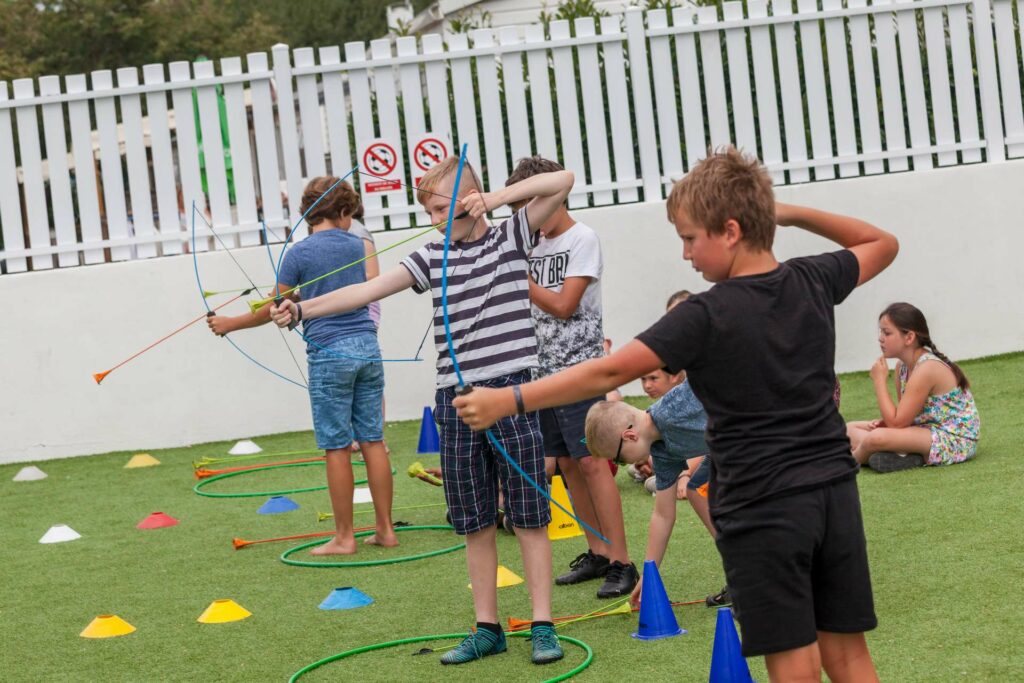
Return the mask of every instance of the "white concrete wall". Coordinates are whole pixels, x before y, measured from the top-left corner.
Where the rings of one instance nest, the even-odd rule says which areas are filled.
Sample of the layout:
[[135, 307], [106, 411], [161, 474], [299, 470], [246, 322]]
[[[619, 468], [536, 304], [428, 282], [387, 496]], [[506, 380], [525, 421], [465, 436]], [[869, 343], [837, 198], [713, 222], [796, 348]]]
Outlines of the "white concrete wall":
[[[198, 296], [190, 255], [0, 277], [0, 295], [5, 311], [0, 337], [3, 361], [0, 400], [0, 463], [162, 447], [312, 428], [306, 393], [257, 368], [207, 330], [202, 321], [115, 372], [98, 387], [91, 377], [205, 311]], [[779, 188], [778, 199], [860, 216], [894, 232], [901, 240], [901, 254], [890, 269], [853, 295], [838, 310], [838, 371], [866, 369], [877, 355], [876, 316], [890, 301], [907, 300], [924, 309], [937, 345], [955, 359], [1024, 349], [1024, 278], [1019, 261], [1024, 249], [1024, 161], [871, 177]], [[599, 231], [605, 252], [604, 306], [606, 334], [620, 345], [658, 318], [668, 294], [680, 288], [700, 291], [707, 286], [681, 258], [681, 245], [666, 220], [663, 202], [579, 211], [575, 215]], [[422, 363], [386, 363], [388, 418], [416, 418], [433, 400], [434, 352], [429, 339]], [[405, 292], [384, 303], [381, 342], [385, 358], [411, 357], [424, 333], [432, 311], [428, 297]], [[276, 331], [268, 327], [232, 335], [240, 345], [270, 367], [293, 378], [298, 374]], [[238, 287], [247, 284], [225, 253], [200, 254], [200, 272], [207, 289]], [[795, 229], [780, 229], [776, 243], [780, 259], [832, 248], [823, 240]], [[274, 281], [265, 251], [254, 248], [235, 252], [248, 271], [263, 284]], [[410, 242], [381, 257], [383, 268], [393, 267], [415, 245]], [[411, 234], [380, 235], [381, 248]], [[293, 347], [302, 361], [301, 341], [291, 334]], [[240, 303], [226, 310], [244, 311]]]

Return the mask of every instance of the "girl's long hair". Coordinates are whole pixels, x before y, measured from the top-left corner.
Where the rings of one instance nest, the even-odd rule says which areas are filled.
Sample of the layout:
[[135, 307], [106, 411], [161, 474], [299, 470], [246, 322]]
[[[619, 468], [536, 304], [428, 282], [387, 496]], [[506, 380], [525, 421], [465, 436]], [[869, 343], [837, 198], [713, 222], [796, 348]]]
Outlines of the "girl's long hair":
[[931, 338], [927, 322], [923, 314], [917, 307], [905, 302], [898, 302], [889, 305], [878, 317], [887, 317], [902, 333], [914, 332], [921, 347], [925, 348], [942, 361], [950, 368], [956, 377], [957, 385], [964, 390], [970, 387], [969, 381], [961, 368], [938, 349]]

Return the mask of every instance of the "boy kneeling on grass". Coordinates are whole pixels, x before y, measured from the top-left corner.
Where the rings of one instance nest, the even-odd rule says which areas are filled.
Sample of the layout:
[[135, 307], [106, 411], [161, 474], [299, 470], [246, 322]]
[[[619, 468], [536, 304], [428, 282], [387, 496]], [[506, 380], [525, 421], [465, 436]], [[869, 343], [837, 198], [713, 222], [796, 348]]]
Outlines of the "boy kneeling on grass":
[[[463, 420], [474, 429], [484, 429], [503, 416], [569, 403], [610, 390], [663, 366], [674, 372], [685, 367], [695, 393], [708, 414], [708, 441], [711, 461], [710, 506], [729, 587], [738, 610], [744, 656], [763, 655], [772, 681], [818, 681], [823, 667], [834, 683], [878, 680], [863, 633], [877, 626], [856, 479], [857, 470], [843, 421], [833, 400], [835, 339], [834, 307], [891, 263], [899, 248], [895, 237], [865, 222], [808, 208], [775, 203], [770, 177], [759, 163], [730, 147], [710, 155], [674, 186], [667, 203], [668, 214], [683, 245], [683, 255], [714, 287], [679, 304], [634, 340], [606, 358], [590, 360], [521, 387], [478, 389], [453, 401]], [[838, 243], [842, 250], [778, 263], [771, 251], [776, 225], [796, 226]]]
[[[468, 573], [471, 581], [477, 628], [460, 645], [441, 656], [441, 664], [461, 664], [506, 651], [506, 638], [498, 622], [496, 527], [499, 485], [505, 494], [505, 515], [516, 530], [533, 607], [532, 662], [542, 665], [564, 657], [551, 621], [551, 550], [547, 530], [551, 513], [548, 500], [509, 465], [484, 436], [459, 422], [453, 407], [457, 378], [446, 341], [441, 296], [443, 245], [440, 241], [425, 245], [376, 278], [297, 303], [286, 299], [271, 311], [278, 326], [351, 310], [409, 288], [419, 293], [433, 291], [434, 333], [438, 355], [435, 417], [439, 423], [443, 488], [455, 533], [466, 537]], [[484, 193], [473, 169], [466, 163], [455, 209], [448, 262], [447, 306], [456, 355], [465, 382], [485, 387], [510, 387], [529, 380], [531, 369], [537, 365], [537, 344], [531, 320], [528, 272], [528, 251], [537, 244], [538, 230], [563, 203], [575, 181], [570, 171], [538, 174], [496, 192]], [[535, 413], [502, 419], [494, 428], [495, 437], [523, 470], [541, 486], [546, 486], [543, 445]], [[427, 172], [417, 187], [417, 198], [436, 226], [446, 227], [459, 158], [450, 157]], [[498, 207], [525, 201], [525, 206], [496, 226], [489, 225], [484, 214]]]

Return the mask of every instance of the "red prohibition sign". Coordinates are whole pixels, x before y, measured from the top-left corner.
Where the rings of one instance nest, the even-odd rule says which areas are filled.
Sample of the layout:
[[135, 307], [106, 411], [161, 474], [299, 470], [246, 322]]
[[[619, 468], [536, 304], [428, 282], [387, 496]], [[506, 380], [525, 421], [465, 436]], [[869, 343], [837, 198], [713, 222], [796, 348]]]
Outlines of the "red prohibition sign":
[[442, 141], [435, 138], [425, 138], [418, 143], [414, 150], [414, 161], [419, 168], [426, 171], [438, 164], [448, 156], [448, 152], [447, 148]]
[[363, 166], [372, 174], [378, 176], [387, 176], [394, 171], [397, 163], [397, 156], [392, 147], [385, 143], [380, 142], [370, 145], [366, 150], [363, 157]]

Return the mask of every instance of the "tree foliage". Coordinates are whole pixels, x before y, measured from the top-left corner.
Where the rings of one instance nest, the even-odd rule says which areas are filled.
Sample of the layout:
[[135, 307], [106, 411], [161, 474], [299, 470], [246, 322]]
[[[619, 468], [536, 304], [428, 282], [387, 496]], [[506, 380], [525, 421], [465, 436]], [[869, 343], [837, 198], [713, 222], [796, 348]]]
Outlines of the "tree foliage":
[[[194, 59], [200, 56], [217, 58], [267, 50], [279, 41], [294, 47], [337, 45], [356, 40], [365, 41], [384, 36], [387, 32], [385, 5], [378, 0], [347, 0], [340, 2], [297, 0], [0, 0], [0, 80], [55, 74], [87, 73], [94, 70]], [[430, 0], [415, 0], [414, 8], [421, 9]]]

